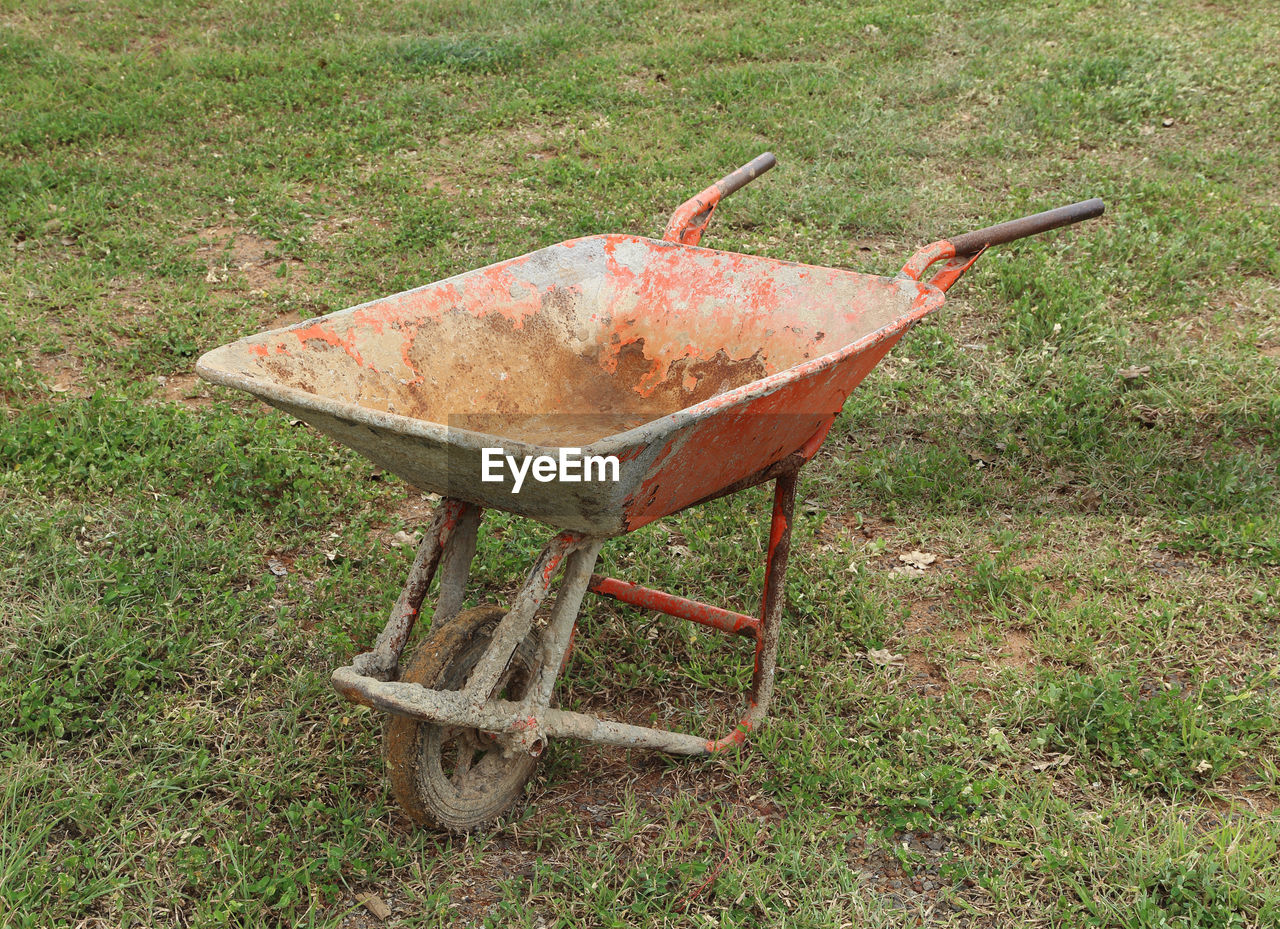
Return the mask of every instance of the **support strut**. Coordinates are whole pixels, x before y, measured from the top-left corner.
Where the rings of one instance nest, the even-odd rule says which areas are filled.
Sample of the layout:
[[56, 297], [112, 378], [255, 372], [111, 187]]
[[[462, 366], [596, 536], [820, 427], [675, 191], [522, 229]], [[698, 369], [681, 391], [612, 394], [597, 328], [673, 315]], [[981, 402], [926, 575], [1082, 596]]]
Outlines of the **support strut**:
[[[798, 466], [776, 475], [770, 524], [765, 584], [758, 618], [591, 573], [603, 542], [574, 532], [559, 532], [543, 549], [461, 691], [440, 691], [391, 680], [437, 566], [442, 565], [436, 611], [438, 622], [447, 622], [461, 607], [481, 513], [478, 507], [455, 500], [444, 500], [422, 542], [404, 588], [375, 647], [333, 673], [334, 687], [351, 701], [437, 724], [472, 727], [497, 734], [510, 749], [538, 755], [550, 736], [572, 736], [615, 745], [652, 748], [678, 754], [713, 753], [741, 744], [765, 717], [773, 694], [798, 470]], [[727, 633], [749, 636], [755, 641], [752, 682], [744, 715], [731, 733], [714, 740], [648, 727], [634, 726], [549, 707], [555, 682], [566, 662], [583, 596], [589, 590], [636, 605], [684, 618]], [[537, 613], [563, 564], [564, 575], [539, 642], [538, 672], [521, 701], [494, 699], [494, 691], [520, 643], [531, 634]]]

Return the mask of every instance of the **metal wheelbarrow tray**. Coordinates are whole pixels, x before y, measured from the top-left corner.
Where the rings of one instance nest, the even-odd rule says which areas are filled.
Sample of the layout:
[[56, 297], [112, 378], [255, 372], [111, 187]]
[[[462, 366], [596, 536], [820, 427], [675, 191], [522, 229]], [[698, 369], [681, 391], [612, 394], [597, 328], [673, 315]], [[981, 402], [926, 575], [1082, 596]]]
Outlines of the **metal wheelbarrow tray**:
[[[412, 484], [444, 498], [422, 541], [404, 589], [373, 649], [334, 672], [334, 685], [347, 698], [391, 713], [384, 742], [392, 788], [414, 819], [457, 830], [471, 829], [499, 815], [518, 797], [549, 737], [573, 736], [610, 744], [701, 755], [741, 743], [765, 715], [772, 691], [797, 472], [816, 453], [849, 394], [914, 323], [943, 305], [945, 292], [989, 246], [1101, 214], [1101, 201], [1088, 201], [925, 246], [895, 279], [696, 247], [717, 203], [776, 163], [767, 152], [687, 202], [673, 216], [663, 241], [623, 234], [576, 239], [298, 325], [251, 336], [203, 355], [196, 370], [210, 381], [246, 391], [314, 426]], [[580, 605], [587, 590], [755, 640], [755, 668], [746, 710], [737, 728], [718, 740], [605, 720], [551, 707], [555, 679], [567, 662]], [[762, 608], [754, 617], [591, 573], [603, 541], [693, 505], [773, 479], [775, 488]], [[508, 607], [460, 611], [484, 507], [530, 516], [557, 529]], [[597, 462], [596, 479], [553, 479], [493, 480], [492, 461], [566, 457]], [[403, 669], [399, 659], [437, 569], [440, 577], [430, 632]], [[545, 622], [537, 619], [559, 573], [564, 572]]]

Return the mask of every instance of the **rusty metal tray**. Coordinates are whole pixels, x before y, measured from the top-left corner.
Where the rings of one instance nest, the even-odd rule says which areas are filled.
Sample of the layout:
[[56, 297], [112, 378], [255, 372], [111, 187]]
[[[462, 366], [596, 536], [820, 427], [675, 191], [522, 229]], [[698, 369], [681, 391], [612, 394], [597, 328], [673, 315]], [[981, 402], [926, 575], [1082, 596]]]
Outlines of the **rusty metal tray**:
[[[840, 410], [846, 397], [911, 324], [942, 304], [943, 292], [930, 284], [769, 259], [626, 235], [604, 235], [577, 239], [283, 329], [253, 335], [203, 355], [196, 370], [211, 382], [244, 390], [312, 425], [421, 489], [527, 515], [554, 526], [608, 537], [674, 512], [795, 452]], [[527, 483], [520, 493], [479, 480], [481, 448], [498, 445], [516, 455], [546, 454], [549, 449], [578, 446], [586, 454], [618, 456], [622, 468], [618, 482]]]

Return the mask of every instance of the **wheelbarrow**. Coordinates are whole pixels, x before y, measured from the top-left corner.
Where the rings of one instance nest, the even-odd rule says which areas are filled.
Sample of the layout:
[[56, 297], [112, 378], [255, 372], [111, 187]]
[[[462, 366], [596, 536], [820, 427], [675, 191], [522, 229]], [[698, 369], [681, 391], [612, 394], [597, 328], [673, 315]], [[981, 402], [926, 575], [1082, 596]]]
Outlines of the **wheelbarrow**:
[[[387, 623], [372, 648], [332, 674], [342, 696], [385, 712], [384, 751], [393, 793], [412, 819], [459, 832], [474, 829], [502, 814], [519, 798], [550, 738], [567, 738], [688, 755], [715, 753], [739, 745], [764, 720], [773, 692], [797, 474], [818, 451], [848, 395], [914, 323], [943, 306], [945, 293], [988, 247], [1100, 215], [1103, 202], [1091, 200], [932, 243], [919, 250], [893, 278], [697, 247], [718, 202], [776, 165], [767, 152], [687, 201], [673, 214], [662, 241], [620, 233], [579, 238], [293, 326], [253, 335], [203, 355], [196, 370], [213, 383], [243, 390], [310, 424], [419, 488], [442, 496]], [[555, 683], [568, 662], [579, 611], [587, 591], [754, 641], [754, 671], [741, 721], [728, 733], [712, 738], [600, 718], [553, 706]], [[774, 484], [762, 604], [752, 616], [592, 572], [603, 542], [690, 507], [770, 481]], [[555, 530], [508, 605], [462, 610], [483, 512], [487, 507], [530, 517]], [[437, 574], [431, 626], [406, 664], [400, 659]]]

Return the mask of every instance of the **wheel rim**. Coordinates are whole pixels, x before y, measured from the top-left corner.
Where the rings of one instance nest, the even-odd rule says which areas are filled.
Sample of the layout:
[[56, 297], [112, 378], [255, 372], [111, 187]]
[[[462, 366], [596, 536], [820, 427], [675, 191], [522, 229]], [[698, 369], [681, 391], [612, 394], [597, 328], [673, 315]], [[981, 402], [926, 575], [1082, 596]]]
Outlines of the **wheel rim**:
[[[469, 809], [506, 793], [523, 783], [536, 759], [516, 750], [504, 755], [505, 748], [494, 735], [473, 728], [432, 724], [422, 724], [419, 729], [419, 778], [431, 782], [422, 786], [440, 799]], [[494, 696], [513, 701], [522, 700], [533, 677], [534, 668], [527, 663], [527, 655], [518, 650], [494, 691]], [[489, 638], [472, 641], [442, 677], [438, 690], [460, 691], [489, 644]]]
[[[388, 717], [384, 730], [384, 751], [392, 790], [403, 809], [417, 822], [457, 832], [469, 832], [497, 818], [520, 799], [539, 759], [517, 750], [505, 755], [505, 747], [496, 736], [467, 727], [436, 724], [396, 715]], [[460, 692], [485, 652], [506, 610], [488, 605], [462, 612], [434, 629], [402, 671], [401, 680], [441, 691]], [[536, 677], [539, 664], [534, 634], [518, 646], [492, 695], [515, 702], [523, 698]]]

